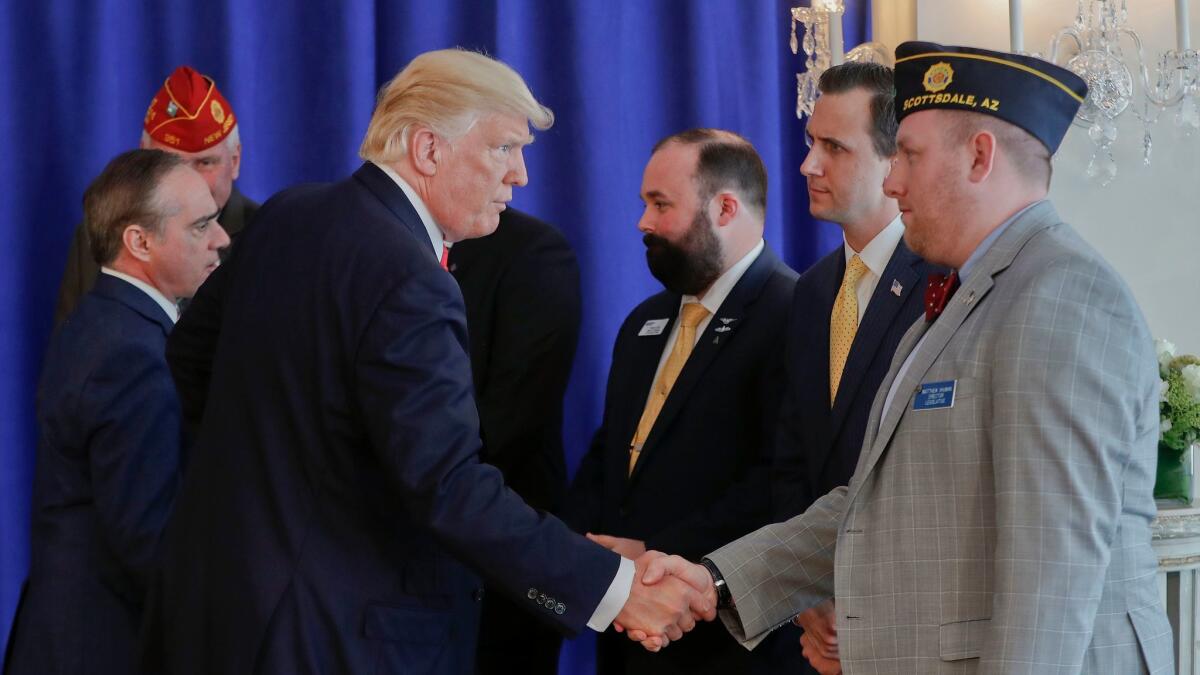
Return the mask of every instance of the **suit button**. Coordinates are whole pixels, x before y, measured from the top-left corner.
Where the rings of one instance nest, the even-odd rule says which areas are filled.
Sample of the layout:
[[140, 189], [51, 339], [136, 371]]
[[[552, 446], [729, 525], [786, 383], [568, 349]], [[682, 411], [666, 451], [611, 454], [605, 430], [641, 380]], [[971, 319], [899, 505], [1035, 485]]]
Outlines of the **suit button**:
[[554, 607], [554, 612], [558, 615], [562, 615], [566, 612], [566, 607], [564, 603], [559, 603]]
[[553, 609], [556, 603], [555, 599], [552, 597], [547, 597], [543, 606], [547, 609]]
[[473, 591], [472, 596], [473, 600], [477, 602], [481, 602], [484, 598], [485, 594], [484, 588], [478, 588]]
[[531, 600], [535, 600], [537, 598], [538, 592], [536, 588], [530, 588], [527, 592], [527, 598]]
[[546, 601], [547, 596], [543, 593], [544, 594], [539, 594], [538, 598], [534, 601], [539, 605], [544, 605]]

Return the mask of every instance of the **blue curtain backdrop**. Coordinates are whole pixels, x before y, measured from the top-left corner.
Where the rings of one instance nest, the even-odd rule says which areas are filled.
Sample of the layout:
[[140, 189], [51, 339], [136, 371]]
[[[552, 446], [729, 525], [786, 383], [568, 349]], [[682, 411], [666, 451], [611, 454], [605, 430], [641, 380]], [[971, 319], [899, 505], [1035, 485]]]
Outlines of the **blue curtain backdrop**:
[[[379, 86], [421, 51], [456, 46], [480, 50], [505, 60], [523, 74], [537, 97], [556, 112], [557, 124], [539, 136], [527, 155], [531, 185], [517, 192], [513, 204], [560, 226], [578, 252], [584, 281], [584, 327], [566, 407], [568, 464], [573, 470], [599, 420], [612, 341], [623, 317], [641, 299], [660, 288], [646, 270], [637, 223], [641, 172], [652, 144], [662, 136], [693, 126], [723, 127], [743, 133], [759, 148], [771, 176], [766, 239], [799, 271], [841, 241], [836, 227], [811, 221], [799, 165], [803, 157], [803, 126], [794, 116], [795, 72], [803, 63], [788, 52], [788, 0], [311, 0], [302, 4], [268, 0], [5, 0], [0, 19], [0, 93], [7, 109], [0, 116], [0, 192], [0, 236], [11, 252], [0, 268], [0, 636], [6, 636], [28, 561], [29, 500], [36, 437], [34, 393], [69, 239], [81, 215], [80, 197], [85, 186], [112, 156], [137, 144], [147, 102], [174, 66], [187, 63], [214, 77], [238, 115], [244, 152], [240, 189], [259, 201], [291, 183], [337, 179], [357, 168], [356, 152]], [[846, 45], [862, 42], [868, 29], [869, 0], [847, 0]], [[590, 673], [590, 635], [566, 646], [563, 673]]]

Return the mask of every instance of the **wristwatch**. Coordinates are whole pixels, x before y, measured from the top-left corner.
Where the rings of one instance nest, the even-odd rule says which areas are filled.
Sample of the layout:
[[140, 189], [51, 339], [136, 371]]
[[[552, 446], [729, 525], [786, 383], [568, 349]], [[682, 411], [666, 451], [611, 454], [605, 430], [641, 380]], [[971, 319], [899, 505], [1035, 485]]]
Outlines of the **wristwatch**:
[[717, 609], [731, 609], [734, 605], [730, 590], [718, 568], [709, 558], [703, 558], [699, 561], [708, 571], [713, 579], [713, 584], [718, 600]]

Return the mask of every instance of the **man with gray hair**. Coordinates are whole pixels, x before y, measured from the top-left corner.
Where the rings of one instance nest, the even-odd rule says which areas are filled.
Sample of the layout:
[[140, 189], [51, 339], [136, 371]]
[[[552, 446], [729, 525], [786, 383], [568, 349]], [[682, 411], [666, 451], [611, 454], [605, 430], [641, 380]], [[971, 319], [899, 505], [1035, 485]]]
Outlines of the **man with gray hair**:
[[564, 633], [606, 629], [612, 622], [676, 639], [715, 610], [689, 585], [676, 579], [654, 598], [637, 579], [650, 557], [632, 561], [572, 533], [557, 519], [528, 507], [503, 484], [499, 470], [479, 462], [480, 436], [472, 386], [462, 297], [446, 267], [447, 243], [490, 234], [516, 188], [528, 182], [522, 149], [531, 141], [529, 125], [545, 130], [554, 120], [513, 69], [491, 58], [458, 49], [422, 53], [383, 88], [361, 149], [365, 164], [346, 181], [287, 189], [268, 202], [225, 266], [201, 289], [167, 348], [187, 419], [202, 423], [168, 540], [164, 571], [147, 642], [152, 670], [170, 673], [298, 672], [471, 673], [481, 590], [476, 574]]
[[[180, 66], [173, 71], [152, 99], [144, 119], [140, 147], [162, 150], [178, 155], [203, 177], [220, 211], [219, 220], [231, 240], [235, 240], [260, 206], [233, 186], [239, 174], [242, 151], [237, 119], [231, 106], [211, 79], [188, 66]], [[100, 269], [90, 254], [88, 230], [84, 222], [76, 227], [70, 247], [55, 312], [55, 323], [60, 324], [95, 283]]]

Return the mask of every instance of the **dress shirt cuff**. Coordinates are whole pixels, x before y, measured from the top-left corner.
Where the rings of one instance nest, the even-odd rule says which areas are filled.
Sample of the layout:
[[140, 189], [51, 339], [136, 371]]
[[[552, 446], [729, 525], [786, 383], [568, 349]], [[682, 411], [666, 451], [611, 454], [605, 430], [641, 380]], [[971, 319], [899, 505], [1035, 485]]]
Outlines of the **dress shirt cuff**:
[[629, 598], [635, 575], [635, 565], [632, 560], [622, 557], [616, 574], [602, 599], [586, 625], [596, 632], [603, 632], [611, 625]]

